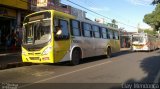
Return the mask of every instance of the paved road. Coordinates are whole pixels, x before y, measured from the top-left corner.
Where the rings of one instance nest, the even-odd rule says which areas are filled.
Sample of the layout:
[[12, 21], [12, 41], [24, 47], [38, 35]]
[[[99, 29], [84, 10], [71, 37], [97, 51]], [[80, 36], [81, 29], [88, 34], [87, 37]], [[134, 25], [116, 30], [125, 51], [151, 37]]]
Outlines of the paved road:
[[127, 51], [115, 54], [114, 54], [112, 58], [108, 59], [101, 57], [87, 58], [82, 64], [75, 66], [70, 66], [66, 63], [55, 64], [49, 65], [38, 65], [26, 66], [22, 67], [3, 70], [0, 70], [0, 82], [2, 83], [2, 87], [8, 85], [5, 83], [19, 83], [18, 87], [19, 86], [21, 86], [21, 89], [28, 89], [32, 88], [33, 89], [38, 86], [40, 86], [39, 89], [49, 88], [54, 89], [50, 87], [58, 87], [58, 89], [76, 89], [74, 88], [83, 89], [106, 89], [108, 88], [113, 89], [124, 88], [128, 88], [130, 87], [124, 84], [133, 83], [157, 83], [159, 82], [160, 72], [160, 50], [156, 50], [158, 51], [148, 52], [129, 52]]

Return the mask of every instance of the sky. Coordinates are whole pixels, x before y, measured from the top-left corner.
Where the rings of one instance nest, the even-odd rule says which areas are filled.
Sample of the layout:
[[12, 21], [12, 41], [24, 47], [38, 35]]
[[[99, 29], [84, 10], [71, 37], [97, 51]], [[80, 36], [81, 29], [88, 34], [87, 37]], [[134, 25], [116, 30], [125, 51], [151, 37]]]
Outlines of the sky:
[[[131, 32], [135, 32], [137, 31], [137, 27], [144, 28], [150, 28], [150, 26], [149, 26], [143, 22], [144, 15], [152, 12], [155, 8], [155, 6], [150, 4], [154, 0], [69, 0], [84, 7], [89, 9], [106, 17], [108, 17], [104, 19], [107, 21], [105, 22], [110, 22], [112, 21], [110, 19], [115, 19], [115, 20], [119, 22], [118, 24], [119, 28], [124, 28], [126, 31]], [[74, 7], [81, 9], [87, 12], [87, 17], [90, 19], [94, 20], [96, 18], [104, 18], [104, 17], [97, 15], [93, 13], [75, 5], [71, 3], [66, 0], [61, 0], [62, 3], [73, 6]], [[107, 19], [108, 18], [111, 18], [109, 19]]]

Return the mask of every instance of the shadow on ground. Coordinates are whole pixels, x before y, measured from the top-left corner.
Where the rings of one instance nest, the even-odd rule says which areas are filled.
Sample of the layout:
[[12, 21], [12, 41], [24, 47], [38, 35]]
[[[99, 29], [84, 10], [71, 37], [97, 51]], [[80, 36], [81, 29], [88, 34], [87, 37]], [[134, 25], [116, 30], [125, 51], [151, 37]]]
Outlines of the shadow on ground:
[[[103, 60], [110, 60], [111, 59], [112, 61], [112, 58], [117, 57], [122, 55], [126, 55], [130, 53], [134, 53], [128, 50], [125, 50], [120, 52], [114, 53], [113, 53], [111, 58], [107, 58], [106, 56], [99, 56], [86, 58], [82, 59], [82, 60], [79, 65], [93, 62]], [[71, 62], [59, 62], [61, 63], [50, 64], [46, 64], [48, 65], [61, 66], [71, 66], [70, 63]]]
[[[153, 86], [152, 85], [152, 89], [154, 89], [159, 89], [160, 85], [155, 84], [156, 83], [160, 83], [160, 81], [155, 82], [155, 80], [160, 70], [160, 56], [155, 56], [146, 58], [141, 62], [140, 67], [142, 68], [144, 72], [148, 74], [147, 76], [139, 81], [135, 80], [136, 79], [131, 79], [127, 81], [124, 83], [122, 84], [132, 84], [133, 85], [138, 83], [143, 84], [154, 84], [154, 87], [154, 88], [153, 88]], [[141, 89], [141, 86], [140, 88], [136, 88], [132, 86], [132, 88], [122, 88], [122, 85], [118, 85], [120, 86], [109, 88], [112, 89]], [[157, 88], [156, 88], [155, 87], [159, 87]], [[146, 88], [149, 89], [151, 88]]]

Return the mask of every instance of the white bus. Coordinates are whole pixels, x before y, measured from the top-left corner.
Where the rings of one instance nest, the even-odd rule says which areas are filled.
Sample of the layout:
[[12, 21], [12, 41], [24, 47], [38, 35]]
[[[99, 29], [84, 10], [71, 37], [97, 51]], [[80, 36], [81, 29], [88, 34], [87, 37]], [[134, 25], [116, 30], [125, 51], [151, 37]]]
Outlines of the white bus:
[[154, 50], [158, 48], [157, 39], [155, 36], [150, 35], [146, 33], [136, 33], [134, 34], [133, 34], [131, 38], [132, 40], [132, 47], [131, 45], [132, 49], [131, 47], [132, 51], [149, 51]]

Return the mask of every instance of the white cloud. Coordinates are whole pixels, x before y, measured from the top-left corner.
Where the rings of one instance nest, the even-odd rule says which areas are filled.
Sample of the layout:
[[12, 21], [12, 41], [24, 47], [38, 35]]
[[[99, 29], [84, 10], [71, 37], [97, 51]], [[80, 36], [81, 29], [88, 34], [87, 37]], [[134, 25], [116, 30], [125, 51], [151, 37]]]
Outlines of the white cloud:
[[153, 0], [126, 0], [135, 5], [148, 6], [150, 5]]

